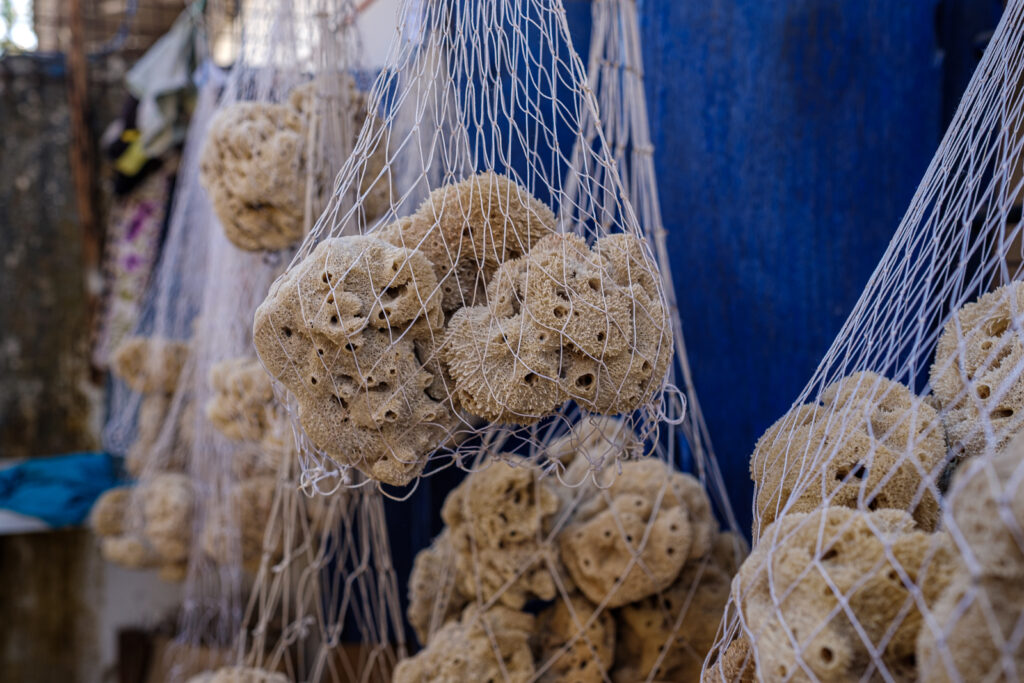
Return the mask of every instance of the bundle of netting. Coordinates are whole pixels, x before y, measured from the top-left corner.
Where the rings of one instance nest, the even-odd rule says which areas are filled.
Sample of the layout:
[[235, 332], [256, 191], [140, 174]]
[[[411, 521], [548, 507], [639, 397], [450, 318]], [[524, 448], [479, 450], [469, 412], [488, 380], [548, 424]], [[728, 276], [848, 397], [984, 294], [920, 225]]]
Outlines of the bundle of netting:
[[581, 61], [572, 49], [562, 4], [485, 2], [403, 3], [399, 35], [368, 99], [369, 111], [353, 154], [340, 173], [331, 202], [283, 276], [277, 280], [255, 316], [254, 339], [262, 362], [295, 402], [294, 419], [303, 435], [302, 454], [308, 478], [362, 483], [353, 468], [373, 482], [401, 486], [451, 463], [468, 466], [482, 450], [518, 455], [537, 466], [544, 441], [566, 433], [586, 415], [620, 416], [652, 444], [663, 414], [666, 377], [673, 355], [672, 323], [659, 268], [616, 173], [606, 170], [614, 164], [599, 130], [592, 145], [584, 140], [584, 123], [598, 116]]
[[485, 458], [446, 499], [442, 512], [445, 528], [432, 545], [417, 556], [409, 585], [407, 617], [423, 647], [418, 654], [401, 662], [395, 672], [395, 682], [501, 680], [524, 681], [609, 681], [698, 680], [705, 656], [713, 644], [729, 595], [729, 583], [742, 557], [736, 551], [744, 543], [735, 533], [722, 531], [701, 482], [656, 458], [643, 457], [639, 437], [623, 419], [603, 417], [583, 419], [570, 433], [552, 442], [543, 456], [564, 469], [562, 481], [513, 455]]
[[756, 443], [749, 467], [755, 486], [754, 548], [731, 586], [729, 617], [707, 662], [706, 680], [839, 681], [1017, 681], [1024, 677], [1024, 505], [1024, 328], [1020, 207], [1022, 199], [1021, 110], [1024, 99], [1024, 2], [1011, 2], [899, 229], [846, 324], [799, 399]]

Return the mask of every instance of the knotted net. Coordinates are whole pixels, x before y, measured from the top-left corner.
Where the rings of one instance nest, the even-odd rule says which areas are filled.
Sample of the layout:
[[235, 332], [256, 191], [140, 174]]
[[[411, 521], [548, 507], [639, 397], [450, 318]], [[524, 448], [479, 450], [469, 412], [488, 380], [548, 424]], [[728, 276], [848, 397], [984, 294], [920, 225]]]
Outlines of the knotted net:
[[1021, 127], [1024, 2], [1010, 2], [950, 127], [888, 249], [843, 329], [791, 410], [760, 438], [750, 462], [754, 484], [754, 549], [731, 586], [730, 615], [704, 673], [708, 680], [1015, 681], [1024, 678], [1024, 444], [1019, 439], [1024, 391], [1020, 219], [1022, 187]]

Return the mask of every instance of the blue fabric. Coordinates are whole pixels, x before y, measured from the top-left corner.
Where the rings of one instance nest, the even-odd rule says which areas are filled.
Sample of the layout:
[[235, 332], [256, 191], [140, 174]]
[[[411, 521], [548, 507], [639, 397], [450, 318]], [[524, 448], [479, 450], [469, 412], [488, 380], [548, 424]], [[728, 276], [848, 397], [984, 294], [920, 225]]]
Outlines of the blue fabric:
[[95, 500], [105, 491], [119, 484], [118, 469], [113, 457], [107, 453], [77, 453], [65, 455], [32, 459], [0, 471], [0, 508], [39, 518], [56, 528], [80, 524], [85, 520]]

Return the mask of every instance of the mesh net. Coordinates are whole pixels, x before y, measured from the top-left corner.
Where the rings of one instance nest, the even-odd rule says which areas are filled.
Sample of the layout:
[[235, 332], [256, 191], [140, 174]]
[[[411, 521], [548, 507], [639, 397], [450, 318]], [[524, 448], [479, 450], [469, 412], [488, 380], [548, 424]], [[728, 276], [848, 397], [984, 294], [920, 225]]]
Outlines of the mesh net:
[[[620, 415], [645, 443], [654, 443], [665, 408], [665, 379], [672, 357], [672, 331], [665, 291], [656, 262], [616, 173], [600, 128], [584, 141], [585, 122], [596, 117], [596, 104], [571, 43], [562, 5], [530, 1], [404, 3], [400, 34], [369, 97], [369, 112], [352, 156], [341, 169], [330, 205], [255, 315], [254, 338], [262, 362], [293, 399], [306, 478], [330, 486], [367, 481], [399, 486], [454, 463], [469, 468], [482, 451], [524, 456], [532, 465], [551, 465], [538, 454], [544, 442], [565, 434], [586, 415]], [[369, 479], [351, 477], [353, 467]]]
[[[302, 582], [352, 560], [336, 536], [343, 521], [372, 528], [376, 507], [356, 497], [335, 502], [311, 501], [295, 491], [295, 450], [286, 411], [252, 348], [252, 315], [329, 198], [333, 174], [352, 150], [363, 104], [351, 70], [357, 43], [351, 32], [352, 10], [349, 2], [318, 0], [306, 3], [250, 3], [243, 10], [240, 53], [228, 77], [207, 79], [189, 134], [167, 238], [140, 330], [115, 355], [116, 382], [105, 440], [112, 451], [128, 453], [128, 468], [138, 481], [134, 487], [116, 490], [100, 500], [92, 517], [108, 559], [131, 567], [159, 568], [163, 577], [184, 582], [184, 602], [172, 673], [177, 681], [196, 669], [213, 668], [234, 659], [229, 650], [244, 619], [272, 619], [275, 614], [247, 612], [245, 599], [255, 574], [262, 586], [271, 574]], [[321, 601], [341, 595], [341, 587], [295, 588], [304, 611], [295, 620], [299, 629], [326, 608]], [[375, 544], [367, 562], [387, 565], [387, 545]], [[384, 579], [382, 571], [344, 586], [345, 591]], [[273, 661], [287, 668], [302, 667], [279, 653]], [[295, 604], [288, 603], [276, 616], [295, 617]], [[339, 619], [333, 612], [320, 622], [331, 625]], [[318, 666], [337, 671], [338, 660]], [[322, 642], [334, 642], [338, 634], [326, 633]], [[280, 571], [301, 561], [304, 568]]]
[[[587, 185], [604, 186], [619, 172], [627, 196], [636, 203], [641, 237], [661, 271], [657, 276], [669, 304], [668, 318], [679, 363], [666, 367], [668, 385], [680, 390], [667, 392], [655, 428], [628, 417], [586, 414], [574, 422], [568, 432], [546, 433], [527, 453], [503, 452], [499, 443], [475, 461], [471, 472], [447, 498], [441, 511], [445, 529], [416, 559], [409, 585], [407, 617], [424, 649], [398, 665], [393, 681], [612, 681], [697, 680], [728, 601], [730, 581], [744, 555], [745, 545], [735, 528], [689, 374], [681, 325], [674, 307], [645, 109], [634, 3], [603, 0], [594, 3], [588, 77], [603, 118], [583, 112], [563, 191], [571, 204], [585, 196]], [[593, 153], [606, 144], [615, 163], [593, 168]], [[680, 472], [678, 461], [695, 473]], [[600, 201], [615, 201], [609, 193]]]
[[1024, 442], [1020, 441], [1024, 363], [1020, 238], [1022, 49], [1024, 2], [1011, 2], [900, 227], [849, 319], [794, 407], [761, 437], [750, 460], [755, 484], [753, 550], [732, 585], [729, 614], [704, 676], [710, 680], [1013, 681], [1024, 679], [1024, 489]]

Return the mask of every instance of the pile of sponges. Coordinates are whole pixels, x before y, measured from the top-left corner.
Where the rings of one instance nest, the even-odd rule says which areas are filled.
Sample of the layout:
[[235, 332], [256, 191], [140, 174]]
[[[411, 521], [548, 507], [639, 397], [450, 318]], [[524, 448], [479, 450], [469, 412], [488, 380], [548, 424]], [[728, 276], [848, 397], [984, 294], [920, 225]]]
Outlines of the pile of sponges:
[[[732, 534], [720, 532], [700, 482], [656, 459], [627, 459], [639, 446], [629, 429], [613, 418], [591, 418], [551, 445], [548, 454], [558, 465], [564, 484], [511, 456], [495, 457], [465, 479], [447, 498], [442, 514], [446, 527], [431, 546], [417, 556], [410, 581], [408, 617], [424, 647], [419, 654], [398, 664], [395, 683], [427, 681], [504, 680], [584, 681], [695, 680], [717, 631], [742, 543]], [[592, 474], [594, 462], [608, 465]]]
[[403, 486], [419, 475], [430, 452], [474, 432], [481, 420], [526, 426], [555, 413], [570, 399], [588, 412], [607, 415], [628, 414], [645, 405], [662, 386], [672, 354], [672, 336], [657, 269], [640, 239], [630, 234], [610, 235], [589, 244], [578, 236], [558, 232], [554, 213], [515, 182], [490, 171], [433, 191], [415, 213], [366, 235], [326, 239], [274, 285], [255, 315], [254, 340], [264, 365], [297, 399], [300, 421], [314, 445], [342, 465], [353, 466], [377, 481]]

